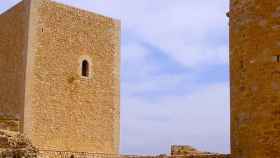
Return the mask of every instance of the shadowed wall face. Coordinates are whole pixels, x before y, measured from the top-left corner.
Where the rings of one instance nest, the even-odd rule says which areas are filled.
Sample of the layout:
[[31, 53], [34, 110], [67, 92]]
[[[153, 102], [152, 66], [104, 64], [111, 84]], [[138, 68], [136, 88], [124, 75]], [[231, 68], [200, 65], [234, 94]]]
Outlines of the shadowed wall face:
[[230, 13], [230, 60], [231, 82], [231, 149], [233, 158], [272, 158], [279, 157], [280, 153], [280, 103], [280, 47], [279, 43], [280, 37], [280, 1], [256, 0], [231, 0]]
[[20, 3], [4, 13], [0, 15], [0, 72], [0, 129], [7, 129], [18, 130], [18, 125], [14, 126], [14, 123], [11, 127], [11, 122], [22, 120], [23, 115], [24, 89], [24, 76], [25, 72], [24, 65], [25, 55], [24, 51], [25, 37], [25, 9], [23, 3]]
[[76, 9], [52, 2], [48, 1], [39, 1], [31, 5], [31, 11], [30, 20], [33, 25], [31, 38], [32, 48], [28, 49], [32, 57], [30, 77], [31, 81], [29, 94], [30, 106], [25, 115], [33, 116], [26, 120], [26, 132], [36, 146], [42, 149], [53, 150], [61, 150], [85, 152], [112, 153], [118, 153], [119, 139], [119, 42], [119, 22], [113, 20], [109, 18]]

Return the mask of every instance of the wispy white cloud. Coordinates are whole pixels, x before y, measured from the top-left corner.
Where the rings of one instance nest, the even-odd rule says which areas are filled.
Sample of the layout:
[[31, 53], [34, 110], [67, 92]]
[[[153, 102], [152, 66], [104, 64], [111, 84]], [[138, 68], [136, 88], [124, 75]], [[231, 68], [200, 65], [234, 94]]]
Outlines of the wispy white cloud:
[[[213, 0], [209, 1], [201, 0], [176, 0], [172, 1], [162, 0], [155, 0], [151, 2], [150, 0], [139, 0], [135, 1], [127, 0], [108, 0], [104, 1], [76, 0], [56, 0], [56, 1], [75, 6], [88, 10], [100, 12], [106, 15], [114, 17], [122, 20], [123, 28], [123, 32], [126, 34], [132, 34], [141, 40], [149, 43], [162, 50], [162, 52], [174, 59], [179, 63], [195, 69], [202, 68], [202, 66], [217, 64], [228, 64], [228, 57], [227, 42], [217, 43], [211, 42], [217, 38], [224, 38], [224, 36], [219, 35], [221, 31], [227, 32], [227, 19], [225, 15], [228, 9], [228, 0]], [[7, 0], [2, 6], [2, 10], [7, 6], [14, 4], [20, 0]], [[212, 33], [217, 31], [217, 35]]]
[[109, 16], [121, 19], [123, 26], [123, 30], [125, 34], [134, 34], [138, 38], [156, 47], [160, 48], [162, 52], [184, 65], [195, 69], [202, 68], [202, 66], [217, 64], [227, 64], [227, 49], [223, 49], [227, 46], [226, 40], [221, 43], [216, 43], [212, 41], [216, 38], [223, 38], [225, 37], [220, 35], [222, 31], [227, 32], [227, 19], [225, 15], [228, 9], [228, 0], [213, 0], [209, 1], [201, 0], [187, 0], [176, 0], [172, 1], [162, 0], [155, 0], [151, 2], [150, 0], [137, 0], [139, 1], [121, 0], [93, 1], [78, 0], [74, 2], [65, 0], [58, 0], [67, 3], [74, 3], [78, 6], [103, 13]]
[[225, 152], [229, 152], [228, 148], [229, 144], [229, 121], [228, 117], [229, 109], [228, 103], [229, 94], [227, 86], [227, 83], [209, 85], [208, 87], [198, 88], [193, 94], [178, 96], [174, 95], [166, 96], [152, 103], [143, 98], [133, 97], [124, 97], [122, 103], [123, 104], [122, 111], [122, 126], [125, 127], [122, 131], [122, 141], [123, 152], [131, 154], [136, 153], [162, 153], [163, 151], [168, 152], [171, 144], [189, 144], [206, 151]]

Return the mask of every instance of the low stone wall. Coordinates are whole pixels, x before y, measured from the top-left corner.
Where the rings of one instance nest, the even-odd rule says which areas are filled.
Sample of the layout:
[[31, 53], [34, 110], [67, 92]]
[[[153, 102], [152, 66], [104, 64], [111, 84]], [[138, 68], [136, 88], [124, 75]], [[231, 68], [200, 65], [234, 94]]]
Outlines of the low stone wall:
[[[35, 147], [32, 145], [31, 141], [22, 134], [18, 132], [9, 131], [5, 130], [0, 130], [0, 158], [14, 158], [14, 157], [18, 158], [22, 157], [29, 158], [230, 158], [230, 155], [211, 153], [210, 154], [206, 153], [199, 153], [198, 150], [188, 147], [183, 149], [192, 149], [190, 150], [183, 150], [189, 152], [183, 152], [184, 153], [188, 153], [187, 155], [162, 155], [152, 156], [130, 155], [123, 155], [113, 154], [95, 153], [83, 152], [63, 151], [41, 150], [39, 150]], [[176, 152], [173, 152], [173, 154], [175, 154]], [[177, 152], [178, 153], [182, 153], [181, 152]], [[188, 154], [191, 153], [193, 154]]]
[[171, 156], [182, 155], [190, 155], [205, 154], [211, 154], [209, 153], [204, 153], [190, 146], [186, 145], [172, 145], [171, 148]]
[[121, 156], [116, 154], [109, 154], [97, 153], [81, 152], [63, 151], [58, 151], [44, 150], [40, 150], [38, 156], [40, 158], [121, 158]]
[[171, 156], [168, 158], [228, 158], [231, 156], [226, 154], [213, 153], [209, 152], [201, 151], [192, 147], [193, 146], [185, 145], [172, 145], [171, 148]]
[[198, 155], [198, 154], [196, 155], [190, 155], [174, 156], [161, 155], [157, 156], [136, 156], [138, 155], [132, 156], [122, 156], [122, 158], [230, 158], [230, 155], [228, 154], [204, 154]]
[[24, 155], [24, 157], [29, 158], [77, 158], [230, 158], [230, 155], [217, 154], [201, 155], [196, 155], [176, 156], [169, 156], [165, 155], [153, 156], [144, 156], [132, 155], [134, 156], [126, 155], [109, 154], [95, 153], [81, 152], [61, 151], [50, 151], [42, 150], [37, 153], [34, 149], [32, 150], [25, 150], [27, 149], [21, 150], [16, 150], [12, 149], [14, 150], [7, 150], [4, 152], [0, 153], [0, 158], [11, 158], [15, 155]]
[[12, 117], [0, 115], [0, 130], [5, 130], [17, 132], [20, 130], [20, 121], [17, 119], [12, 118]]
[[230, 155], [224, 154], [210, 154], [208, 155], [194, 155], [180, 156], [173, 156], [169, 158], [230, 158]]
[[0, 119], [0, 129], [2, 130], [15, 131], [15, 132], [19, 131], [20, 125], [20, 121], [16, 120], [8, 119]]

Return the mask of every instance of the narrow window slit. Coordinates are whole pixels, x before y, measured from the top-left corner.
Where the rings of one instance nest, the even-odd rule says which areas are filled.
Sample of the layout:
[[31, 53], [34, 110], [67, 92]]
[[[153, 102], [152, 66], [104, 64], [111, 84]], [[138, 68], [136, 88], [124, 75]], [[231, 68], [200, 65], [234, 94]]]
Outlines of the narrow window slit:
[[84, 60], [82, 62], [82, 69], [81, 73], [82, 71], [82, 76], [85, 77], [89, 77], [89, 65], [88, 61]]

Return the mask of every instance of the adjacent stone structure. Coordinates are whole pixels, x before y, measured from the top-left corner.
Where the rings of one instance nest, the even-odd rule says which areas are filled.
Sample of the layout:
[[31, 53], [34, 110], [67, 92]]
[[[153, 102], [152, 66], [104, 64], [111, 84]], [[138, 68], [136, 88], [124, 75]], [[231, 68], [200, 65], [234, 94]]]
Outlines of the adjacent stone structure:
[[231, 93], [231, 149], [233, 158], [273, 158], [280, 157], [280, 94], [280, 17], [280, 0], [231, 0], [230, 9], [230, 51]]
[[173, 145], [171, 148], [171, 155], [166, 155], [148, 156], [144, 156], [136, 155], [132, 156], [126, 155], [122, 155], [121, 158], [231, 158], [229, 154], [222, 154], [206, 152], [200, 152], [199, 150], [195, 149], [190, 146], [183, 146]]
[[171, 148], [171, 156], [156, 156], [159, 158], [192, 158], [228, 158], [231, 156], [227, 154], [212, 153], [210, 152], [204, 152], [196, 149], [190, 146], [186, 145], [172, 145]]
[[215, 154], [213, 153], [200, 151], [190, 146], [186, 145], [172, 145], [171, 148], [171, 156], [179, 156], [194, 155], [200, 155], [207, 154], [205, 155], [210, 154]]
[[119, 62], [120, 40], [120, 22], [116, 20], [93, 13], [70, 7], [47, 0], [24, 0], [6, 12], [0, 15], [0, 94], [0, 128], [18, 130], [27, 135], [35, 146], [42, 150], [54, 150], [107, 153], [117, 154], [119, 149]]

